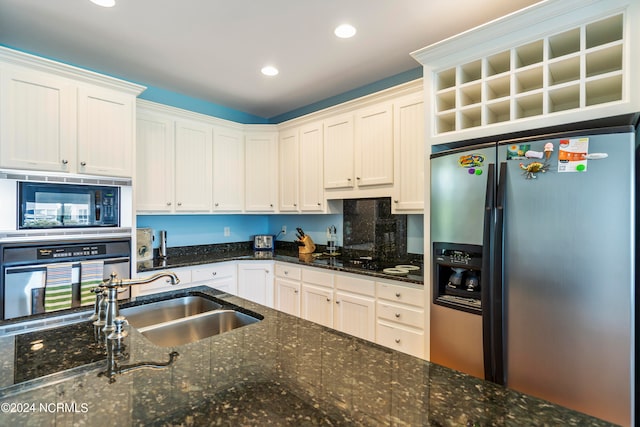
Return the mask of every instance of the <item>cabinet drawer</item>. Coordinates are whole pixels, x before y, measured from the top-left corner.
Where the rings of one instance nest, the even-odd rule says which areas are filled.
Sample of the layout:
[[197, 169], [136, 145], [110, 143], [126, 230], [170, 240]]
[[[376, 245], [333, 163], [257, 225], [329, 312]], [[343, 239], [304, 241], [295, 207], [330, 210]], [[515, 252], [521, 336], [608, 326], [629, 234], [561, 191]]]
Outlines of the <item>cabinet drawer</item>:
[[420, 307], [424, 307], [425, 300], [424, 289], [418, 289], [386, 283], [377, 282], [377, 296], [382, 299]]
[[378, 301], [377, 306], [377, 312], [378, 318], [400, 323], [406, 325], [408, 325], [423, 330], [424, 328], [424, 310], [420, 309], [411, 308], [407, 306], [402, 306], [386, 302], [387, 301]]
[[415, 331], [410, 329], [392, 325], [378, 321], [376, 331], [377, 343], [386, 347], [412, 355], [418, 357], [422, 358], [424, 354], [424, 333], [421, 331]]
[[192, 269], [192, 281], [195, 282], [216, 279], [223, 277], [236, 276], [236, 265], [224, 263], [219, 265], [213, 264]]
[[333, 280], [334, 276], [332, 273], [328, 273], [324, 272], [319, 269], [314, 269], [306, 268], [302, 270], [302, 282], [307, 283], [314, 284], [327, 287], [333, 287]]
[[300, 280], [301, 276], [301, 268], [290, 265], [276, 264], [275, 267], [275, 276], [281, 277], [293, 280]]
[[335, 277], [335, 283], [336, 289], [342, 290], [350, 292], [369, 296], [374, 297], [375, 295], [375, 281], [350, 275], [336, 274]]

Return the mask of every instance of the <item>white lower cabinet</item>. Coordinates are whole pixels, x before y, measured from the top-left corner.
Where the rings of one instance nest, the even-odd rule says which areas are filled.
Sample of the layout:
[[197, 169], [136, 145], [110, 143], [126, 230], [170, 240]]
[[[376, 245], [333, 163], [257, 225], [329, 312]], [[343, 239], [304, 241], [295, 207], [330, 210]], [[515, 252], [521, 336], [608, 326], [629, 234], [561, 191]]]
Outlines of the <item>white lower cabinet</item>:
[[335, 299], [334, 328], [341, 331], [366, 340], [375, 341], [375, 285], [374, 281], [352, 275], [342, 274], [335, 274]]
[[311, 285], [304, 283], [302, 285], [302, 317], [307, 320], [329, 327], [333, 328], [333, 311], [334, 307], [333, 300], [333, 288]]
[[261, 262], [252, 261], [248, 262], [238, 262], [238, 291], [237, 295], [248, 300], [273, 308], [274, 306], [274, 275], [273, 270], [274, 266], [273, 262]]
[[289, 314], [300, 317], [301, 313], [301, 285], [300, 281], [301, 273], [301, 268], [276, 263], [275, 268], [275, 281], [274, 279], [275, 293], [274, 308]]
[[336, 291], [335, 297], [336, 307], [334, 321], [334, 328], [342, 332], [371, 341], [375, 341], [375, 299], [373, 298], [344, 292], [340, 291]]
[[227, 262], [223, 263], [218, 263], [195, 267], [192, 271], [192, 284], [201, 284], [235, 295], [238, 293], [237, 278], [237, 266], [235, 262]]
[[424, 323], [424, 290], [401, 285], [382, 282], [376, 282], [377, 304], [376, 343], [423, 359], [425, 346]]

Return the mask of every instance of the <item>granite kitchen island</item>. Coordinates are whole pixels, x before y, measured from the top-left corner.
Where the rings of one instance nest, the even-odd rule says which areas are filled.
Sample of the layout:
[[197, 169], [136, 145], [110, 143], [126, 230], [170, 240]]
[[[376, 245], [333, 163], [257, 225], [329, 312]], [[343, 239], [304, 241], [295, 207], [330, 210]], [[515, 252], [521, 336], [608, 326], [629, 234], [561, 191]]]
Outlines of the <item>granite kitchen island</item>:
[[[106, 345], [101, 333], [94, 334], [92, 323], [86, 321], [43, 331], [0, 336], [0, 425], [90, 426], [309, 425], [470, 425], [610, 425], [602, 421], [452, 370], [377, 345], [206, 287], [199, 287], [138, 299], [134, 304], [190, 293], [212, 296], [264, 317], [259, 322], [192, 343], [175, 347], [157, 347], [132, 326], [122, 343], [117, 361], [120, 367], [154, 363], [158, 366], [137, 368], [110, 377], [103, 375], [107, 369]], [[180, 355], [168, 367], [159, 365], [170, 360], [169, 354], [175, 351]]]

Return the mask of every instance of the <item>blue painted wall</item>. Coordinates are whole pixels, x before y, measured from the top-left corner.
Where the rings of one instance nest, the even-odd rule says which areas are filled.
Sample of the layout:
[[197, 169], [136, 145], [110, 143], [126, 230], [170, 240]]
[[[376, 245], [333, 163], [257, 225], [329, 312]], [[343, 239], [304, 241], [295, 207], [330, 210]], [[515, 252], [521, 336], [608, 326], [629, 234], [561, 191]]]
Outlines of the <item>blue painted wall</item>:
[[[167, 230], [167, 246], [172, 247], [222, 243], [250, 241], [253, 235], [266, 233], [268, 229], [268, 217], [261, 215], [137, 215], [137, 227], [141, 228], [148, 227], [153, 228], [156, 239], [153, 247], [158, 247], [159, 230]], [[230, 227], [230, 236], [224, 236], [224, 227]]]
[[[255, 234], [269, 234], [278, 235], [277, 240], [292, 242], [295, 240], [296, 227], [300, 227], [317, 243], [326, 244], [326, 230], [328, 226], [333, 225], [337, 228], [338, 245], [342, 247], [343, 219], [343, 214], [291, 215], [281, 215], [137, 215], [137, 226], [141, 228], [148, 227], [153, 229], [156, 240], [153, 247], [158, 247], [160, 230], [167, 230], [167, 246], [172, 247], [224, 243], [250, 241]], [[407, 245], [410, 253], [422, 254], [424, 236], [423, 215], [408, 215], [407, 234]], [[230, 227], [230, 236], [224, 236], [224, 227]], [[283, 226], [287, 227], [287, 235], [279, 234]]]

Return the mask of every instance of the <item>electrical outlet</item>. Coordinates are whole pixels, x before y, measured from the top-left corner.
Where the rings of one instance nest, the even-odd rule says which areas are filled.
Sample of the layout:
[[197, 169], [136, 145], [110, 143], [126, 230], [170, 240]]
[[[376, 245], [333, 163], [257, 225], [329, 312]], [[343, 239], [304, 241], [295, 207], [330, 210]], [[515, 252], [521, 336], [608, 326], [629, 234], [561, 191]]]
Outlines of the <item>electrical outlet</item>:
[[225, 237], [229, 237], [231, 233], [230, 232], [230, 227], [224, 227], [224, 235]]
[[287, 229], [286, 225], [283, 225], [281, 229], [282, 234], [285, 235], [286, 235], [287, 231]]

